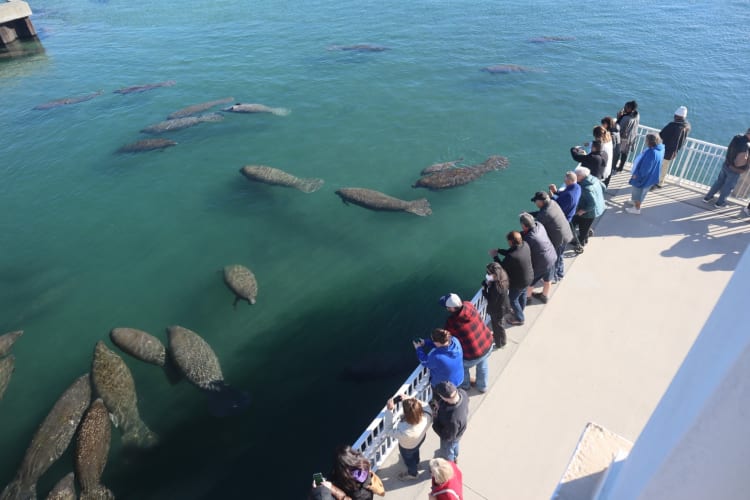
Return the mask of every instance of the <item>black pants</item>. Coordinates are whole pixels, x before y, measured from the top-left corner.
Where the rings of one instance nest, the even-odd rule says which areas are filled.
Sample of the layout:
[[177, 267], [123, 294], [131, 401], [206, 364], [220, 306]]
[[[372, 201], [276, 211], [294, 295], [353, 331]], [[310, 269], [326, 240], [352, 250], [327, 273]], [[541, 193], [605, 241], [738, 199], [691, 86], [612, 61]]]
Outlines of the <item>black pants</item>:
[[619, 156], [619, 165], [617, 169], [618, 172], [623, 170], [628, 157], [628, 153], [627, 151], [625, 152], [621, 152]]
[[493, 336], [495, 344], [498, 348], [503, 347], [507, 341], [506, 332], [503, 326], [503, 314], [500, 310], [495, 312], [490, 312], [491, 324], [491, 328], [493, 332]]
[[594, 221], [594, 218], [586, 218], [576, 215], [572, 218], [572, 225], [578, 227], [577, 235], [574, 230], [574, 235], [577, 240], [575, 243], [581, 246], [585, 246], [588, 241], [588, 233], [590, 228]]

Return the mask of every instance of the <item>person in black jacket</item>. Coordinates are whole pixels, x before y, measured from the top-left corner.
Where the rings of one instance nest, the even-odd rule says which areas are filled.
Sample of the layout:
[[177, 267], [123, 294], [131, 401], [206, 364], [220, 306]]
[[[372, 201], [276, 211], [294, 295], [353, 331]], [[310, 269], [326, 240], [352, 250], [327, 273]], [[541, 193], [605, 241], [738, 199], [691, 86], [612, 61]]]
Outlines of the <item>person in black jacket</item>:
[[570, 152], [573, 159], [589, 169], [593, 175], [601, 180], [603, 178], [608, 159], [606, 152], [602, 152], [602, 144], [600, 140], [595, 140], [591, 142], [591, 151], [588, 155], [582, 148], [576, 147], [571, 148]]
[[439, 456], [456, 464], [459, 451], [459, 441], [466, 429], [468, 420], [468, 409], [469, 401], [467, 393], [449, 381], [445, 381], [438, 384], [436, 388], [438, 399], [432, 428], [440, 438], [440, 445]]
[[670, 164], [684, 144], [691, 129], [689, 122], [686, 120], [687, 110], [686, 106], [681, 106], [674, 112], [674, 120], [665, 126], [660, 132], [660, 136], [665, 147], [664, 158], [661, 165], [659, 181], [654, 187], [659, 188], [663, 187], [664, 180], [669, 171]]
[[[495, 261], [501, 264], [509, 276], [509, 298], [515, 318], [509, 324], [518, 326], [523, 325], [525, 320], [524, 311], [526, 304], [527, 287], [531, 285], [534, 277], [530, 248], [523, 240], [519, 231], [512, 231], [505, 235], [510, 249], [491, 249], [489, 253]], [[504, 259], [500, 261], [498, 255], [503, 255]]]
[[491, 262], [486, 267], [486, 274], [485, 279], [482, 283], [482, 292], [487, 304], [486, 309], [490, 316], [494, 340], [496, 349], [503, 348], [507, 343], [506, 332], [503, 325], [503, 318], [511, 310], [508, 296], [509, 282], [508, 276], [506, 272], [498, 262]]

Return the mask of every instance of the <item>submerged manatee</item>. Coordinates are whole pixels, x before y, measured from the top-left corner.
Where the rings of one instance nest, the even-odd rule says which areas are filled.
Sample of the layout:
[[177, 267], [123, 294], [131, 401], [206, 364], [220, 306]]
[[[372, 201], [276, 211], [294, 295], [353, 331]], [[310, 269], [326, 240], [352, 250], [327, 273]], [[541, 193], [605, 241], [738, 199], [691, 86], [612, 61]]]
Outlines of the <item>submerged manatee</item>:
[[145, 424], [140, 417], [137, 406], [137, 398], [134, 380], [130, 371], [122, 358], [108, 348], [103, 341], [98, 341], [95, 348], [92, 366], [92, 379], [96, 394], [101, 398], [112, 415], [113, 423], [123, 431], [122, 442], [124, 446], [132, 446], [149, 447], [157, 444], [158, 438]]
[[33, 108], [35, 110], [46, 110], [55, 108], [67, 105], [74, 104], [87, 101], [92, 99], [103, 94], [103, 91], [100, 91], [82, 96], [76, 97], [72, 97], [64, 98], [52, 101], [38, 105]]
[[143, 92], [157, 88], [164, 87], [173, 86], [176, 82], [172, 80], [150, 84], [132, 86], [123, 88], [113, 91], [113, 93], [124, 94], [138, 93]]
[[462, 167], [436, 172], [420, 178], [412, 187], [423, 187], [434, 190], [445, 189], [463, 185], [477, 179], [489, 171], [499, 170], [507, 167], [508, 163], [507, 158], [500, 156], [491, 156], [486, 161], [481, 164], [466, 167]]
[[437, 163], [431, 165], [425, 168], [421, 171], [421, 175], [426, 175], [432, 173], [449, 169], [455, 167], [458, 162], [463, 160], [463, 157], [456, 160], [447, 162]]
[[14, 479], [0, 495], [0, 500], [36, 499], [36, 484], [39, 479], [60, 456], [65, 452], [73, 437], [80, 421], [91, 400], [91, 388], [88, 374], [77, 379], [59, 398], [34, 435]]
[[116, 151], [119, 153], [132, 153], [149, 151], [163, 149], [176, 145], [177, 142], [161, 138], [154, 138], [152, 139], [145, 139], [123, 146]]
[[495, 65], [482, 68], [482, 71], [494, 74], [523, 73], [532, 72], [538, 72], [538, 70], [531, 68], [513, 64], [503, 64], [501, 65]]
[[77, 500], [77, 497], [75, 489], [75, 476], [73, 471], [65, 476], [55, 485], [46, 498], [46, 500]]
[[110, 448], [111, 432], [111, 425], [108, 411], [101, 399], [97, 399], [92, 403], [82, 421], [77, 434], [75, 454], [74, 455], [76, 476], [81, 489], [80, 500], [107, 500], [115, 498], [111, 491], [101, 484], [101, 477], [106, 464]]
[[223, 272], [224, 280], [228, 287], [232, 290], [235, 295], [235, 300], [232, 306], [235, 306], [239, 300], [247, 300], [250, 305], [255, 304], [258, 291], [258, 285], [254, 273], [247, 268], [241, 265], [231, 265], [224, 267]]
[[144, 331], [132, 328], [114, 328], [110, 333], [110, 338], [115, 345], [128, 354], [144, 362], [164, 367], [166, 358], [166, 348], [160, 340]]
[[404, 211], [421, 216], [427, 216], [433, 214], [429, 202], [425, 198], [411, 201], [407, 201], [392, 197], [380, 192], [363, 188], [341, 188], [335, 192], [346, 203], [350, 202], [360, 206], [374, 210], [387, 211]]
[[247, 393], [233, 388], [225, 383], [220, 364], [216, 355], [206, 341], [193, 331], [179, 326], [172, 326], [167, 328], [169, 340], [169, 351], [177, 367], [188, 381], [208, 393], [209, 399], [209, 411], [215, 416], [224, 416], [238, 414], [246, 409], [250, 401]]
[[356, 44], [354, 45], [332, 45], [327, 48], [327, 50], [347, 51], [366, 52], [380, 52], [388, 50], [390, 48], [382, 46], [370, 44]]
[[324, 182], [322, 179], [307, 179], [299, 178], [284, 171], [276, 168], [260, 165], [245, 165], [240, 171], [247, 179], [268, 184], [295, 188], [306, 193], [311, 193], [320, 189]]
[[167, 116], [168, 120], [194, 115], [216, 106], [234, 101], [234, 97], [229, 97], [203, 103], [192, 105], [174, 112]]
[[280, 116], [286, 116], [290, 114], [291, 110], [284, 108], [275, 108], [266, 106], [262, 104], [252, 103], [236, 103], [236, 104], [222, 110], [226, 112], [243, 113], [268, 113]]
[[11, 332], [1, 335], [0, 336], [0, 357], [5, 356], [9, 353], [12, 346], [17, 341], [19, 337], [23, 335], [23, 330]]
[[576, 40], [576, 37], [570, 36], [540, 36], [542, 37], [537, 37], [529, 39], [529, 42], [534, 43], [562, 42], [567, 41], [572, 41]]
[[4, 394], [9, 384], [14, 369], [15, 357], [11, 355], [4, 358], [0, 358], [0, 400], [2, 400]]
[[149, 126], [141, 130], [141, 132], [151, 134], [157, 134], [185, 129], [206, 122], [218, 122], [223, 120], [224, 118], [220, 113], [211, 113], [197, 116], [191, 116], [166, 120]]

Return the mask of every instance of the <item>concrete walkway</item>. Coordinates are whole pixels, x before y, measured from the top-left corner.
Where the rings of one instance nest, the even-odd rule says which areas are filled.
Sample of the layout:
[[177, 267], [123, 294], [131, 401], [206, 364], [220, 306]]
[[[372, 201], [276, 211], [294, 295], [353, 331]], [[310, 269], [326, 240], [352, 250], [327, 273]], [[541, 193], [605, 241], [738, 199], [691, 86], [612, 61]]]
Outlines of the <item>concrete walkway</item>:
[[[647, 195], [640, 217], [623, 212], [623, 204], [630, 196], [627, 171], [614, 178], [608, 197], [608, 209], [595, 228], [596, 233], [581, 256], [565, 260], [570, 272], [555, 289], [547, 306], [534, 301], [527, 309], [526, 326], [509, 329], [510, 344], [491, 357], [491, 388], [485, 396], [472, 389], [470, 423], [462, 440], [458, 463], [464, 474], [464, 499], [549, 499], [565, 470], [585, 425], [591, 420], [634, 442], [704, 324], [750, 239], [750, 219], [742, 217], [739, 204], [717, 209], [701, 203], [701, 193], [671, 185]], [[403, 468], [396, 451], [379, 471], [392, 500], [428, 497], [430, 472], [422, 472], [419, 481], [404, 484], [396, 476]], [[422, 469], [439, 445], [431, 430], [422, 448]]]

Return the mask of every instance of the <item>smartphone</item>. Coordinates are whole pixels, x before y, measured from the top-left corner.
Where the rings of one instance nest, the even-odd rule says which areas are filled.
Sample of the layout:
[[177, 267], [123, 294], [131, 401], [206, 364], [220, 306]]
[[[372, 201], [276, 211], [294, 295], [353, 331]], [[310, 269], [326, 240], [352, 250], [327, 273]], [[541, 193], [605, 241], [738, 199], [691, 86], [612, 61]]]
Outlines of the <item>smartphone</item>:
[[403, 397], [400, 395], [393, 397], [393, 403], [396, 404], [400, 403], [402, 401]]
[[318, 472], [313, 474], [313, 479], [317, 487], [318, 486], [325, 480], [322, 473]]
[[419, 337], [415, 337], [411, 340], [415, 343], [420, 343], [424, 340], [423, 339]]

